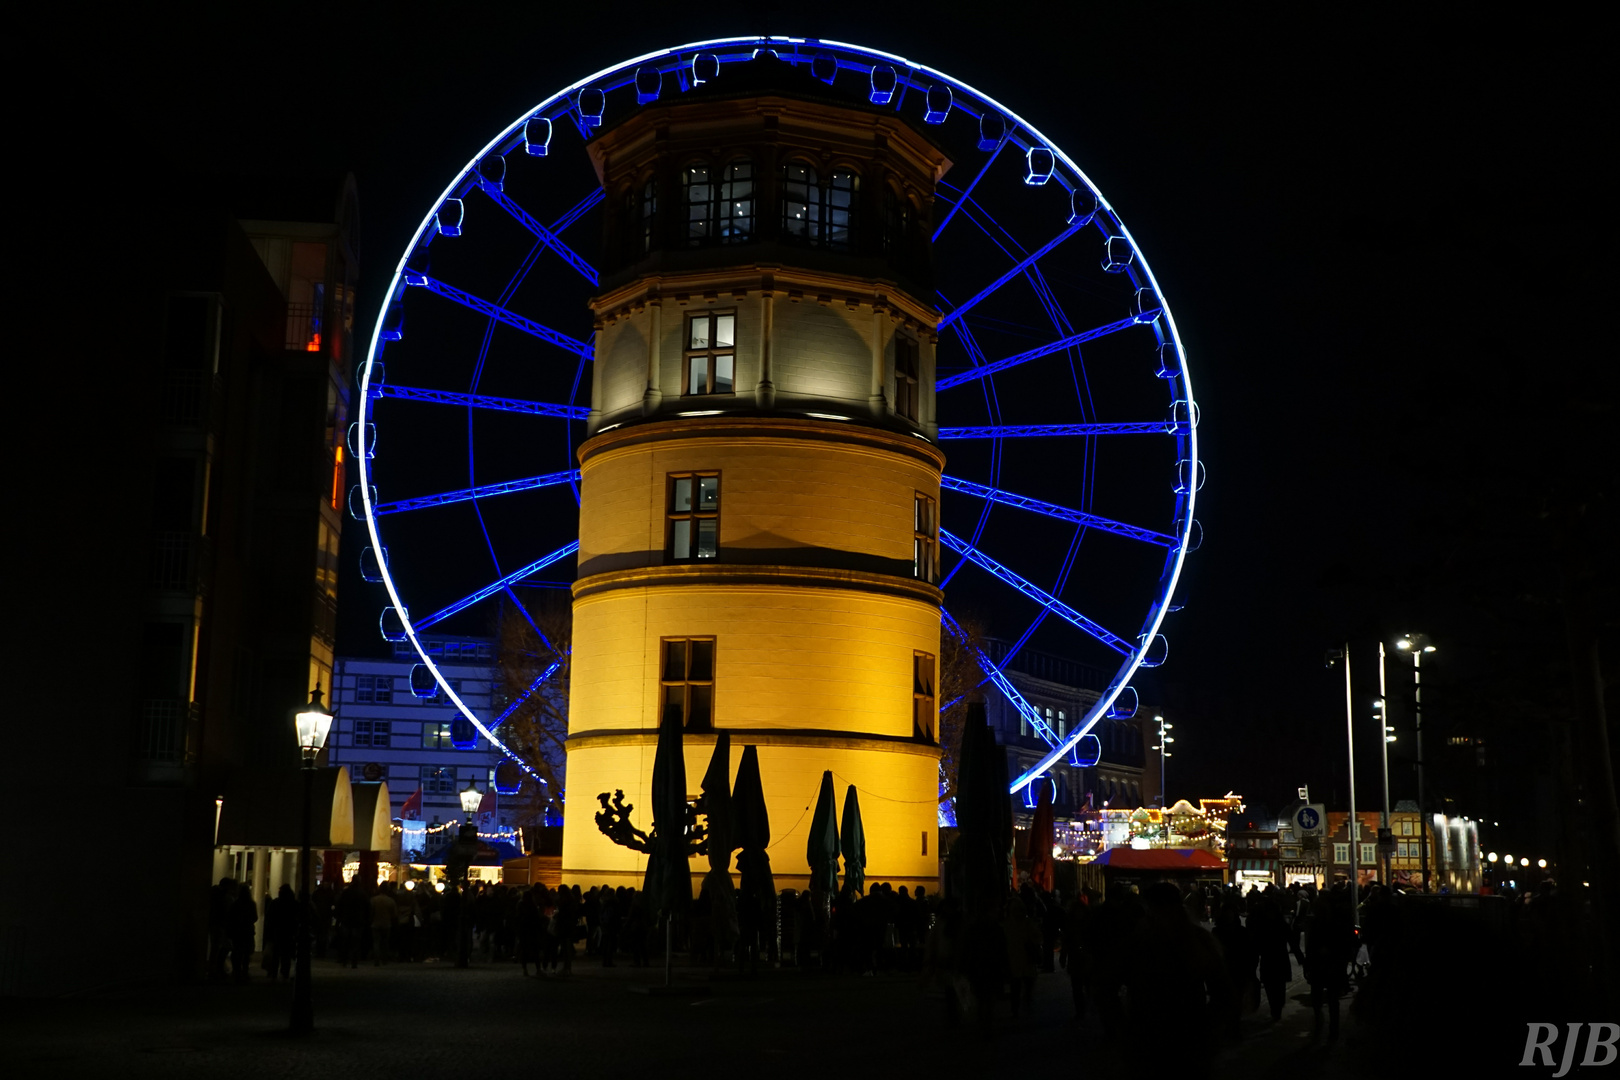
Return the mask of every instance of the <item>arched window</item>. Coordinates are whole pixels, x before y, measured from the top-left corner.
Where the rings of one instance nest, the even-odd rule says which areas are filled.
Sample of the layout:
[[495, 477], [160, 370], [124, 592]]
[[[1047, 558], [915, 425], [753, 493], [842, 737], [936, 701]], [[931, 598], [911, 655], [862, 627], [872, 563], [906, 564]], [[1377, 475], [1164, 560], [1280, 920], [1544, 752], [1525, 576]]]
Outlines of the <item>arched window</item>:
[[642, 188], [640, 204], [640, 216], [641, 249], [644, 254], [651, 250], [654, 234], [654, 226], [657, 210], [657, 194], [656, 179], [648, 179]]
[[682, 174], [683, 202], [685, 209], [685, 243], [690, 246], [701, 246], [710, 242], [715, 233], [714, 208], [715, 185], [712, 181], [713, 170], [706, 164], [695, 164], [684, 169]]
[[858, 191], [859, 180], [855, 173], [846, 169], [833, 172], [825, 193], [826, 202], [824, 218], [827, 226], [825, 240], [828, 246], [836, 250], [848, 250], [852, 243], [855, 198]]
[[752, 239], [754, 223], [754, 197], [752, 167], [751, 161], [743, 160], [727, 164], [718, 186], [718, 203], [715, 214], [720, 243], [741, 243]]
[[910, 226], [910, 205], [893, 187], [885, 191], [884, 224], [882, 240], [884, 250], [892, 256], [902, 255], [905, 249], [906, 239]]
[[817, 242], [821, 231], [819, 182], [816, 170], [810, 165], [800, 162], [791, 162], [784, 165], [782, 171], [782, 232], [784, 237]]
[[848, 250], [852, 247], [855, 224], [855, 203], [859, 188], [859, 178], [853, 171], [846, 169], [835, 170], [826, 183], [821, 183], [816, 168], [804, 162], [788, 162], [782, 168], [782, 232], [784, 237], [839, 250]]

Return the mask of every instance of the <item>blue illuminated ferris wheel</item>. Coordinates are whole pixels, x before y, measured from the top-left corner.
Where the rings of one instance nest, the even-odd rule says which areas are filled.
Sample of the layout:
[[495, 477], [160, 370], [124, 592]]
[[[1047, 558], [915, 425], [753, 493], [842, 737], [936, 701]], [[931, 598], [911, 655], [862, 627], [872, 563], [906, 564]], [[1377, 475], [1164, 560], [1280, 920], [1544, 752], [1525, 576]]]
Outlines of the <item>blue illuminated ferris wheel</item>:
[[[597, 130], [643, 106], [725, 77], [729, 67], [768, 52], [832, 87], [903, 115], [944, 148], [954, 165], [937, 186], [932, 238], [938, 295], [937, 435], [948, 455], [940, 540], [956, 556], [941, 586], [1024, 626], [996, 662], [981, 654], [983, 671], [1050, 746], [1044, 757], [1012, 783], [1016, 793], [1058, 763], [1092, 764], [1097, 722], [1135, 713], [1134, 674], [1166, 660], [1163, 627], [1186, 555], [1201, 539], [1192, 511], [1203, 474], [1197, 451], [1198, 412], [1174, 318], [1142, 253], [1114, 210], [1070, 157], [1021, 117], [963, 82], [896, 55], [823, 40], [758, 36], [700, 42], [647, 54], [596, 73], [548, 97], [495, 136], [456, 174], [420, 223], [397, 266], [360, 372], [359, 404], [348, 442], [360, 472], [349, 506], [370, 534], [361, 574], [387, 591], [380, 627], [386, 639], [410, 642], [420, 658], [411, 690], [453, 702], [470, 726], [529, 770], [501, 741], [500, 726], [524, 701], [485, 722], [467, 708], [422, 636], [473, 607], [506, 600], [531, 621], [532, 589], [567, 589], [578, 547], [579, 445], [589, 408], [593, 337], [586, 300], [602, 282], [593, 260], [604, 193], [584, 147]], [[1036, 634], [1108, 673], [1097, 701], [1071, 729], [1055, 730], [1000, 671]], [[558, 660], [527, 690], [538, 694], [561, 665]]]

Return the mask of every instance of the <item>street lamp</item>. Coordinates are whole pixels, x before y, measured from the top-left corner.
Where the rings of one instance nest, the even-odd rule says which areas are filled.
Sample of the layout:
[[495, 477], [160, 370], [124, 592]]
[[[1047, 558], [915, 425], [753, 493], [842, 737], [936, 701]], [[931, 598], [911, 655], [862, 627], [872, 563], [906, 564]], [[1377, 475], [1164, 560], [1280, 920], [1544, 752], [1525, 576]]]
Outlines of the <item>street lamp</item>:
[[1352, 917], [1352, 925], [1359, 927], [1359, 893], [1360, 837], [1358, 833], [1359, 822], [1356, 814], [1353, 723], [1353, 703], [1349, 643], [1345, 642], [1341, 650], [1332, 650], [1327, 654], [1326, 663], [1329, 667], [1342, 663], [1344, 668], [1347, 733], [1349, 812], [1348, 832], [1350, 861], [1349, 879]]
[[302, 757], [303, 789], [301, 848], [299, 868], [300, 895], [295, 983], [290, 1029], [295, 1033], [307, 1033], [313, 1030], [313, 1012], [310, 969], [310, 930], [308, 914], [310, 905], [312, 781], [319, 753], [324, 746], [333, 721], [333, 714], [322, 704], [323, 692], [318, 684], [312, 691], [309, 704], [295, 714], [294, 725]]
[[1166, 785], [1165, 760], [1171, 755], [1168, 749], [1168, 744], [1173, 743], [1175, 739], [1167, 733], [1172, 730], [1174, 725], [1166, 722], [1162, 715], [1157, 715], [1153, 718], [1158, 726], [1159, 743], [1151, 748], [1160, 753], [1161, 769], [1160, 807], [1165, 808], [1167, 800]]
[[483, 793], [479, 791], [473, 781], [469, 781], [468, 787], [459, 793], [459, 800], [466, 817], [462, 825], [463, 830], [471, 826], [476, 834], [476, 826], [475, 817], [483, 798]]
[[1427, 815], [1425, 792], [1425, 769], [1422, 734], [1421, 691], [1421, 659], [1424, 654], [1432, 654], [1437, 650], [1423, 634], [1407, 634], [1395, 642], [1397, 649], [1411, 654], [1413, 662], [1414, 684], [1414, 722], [1419, 814], [1420, 866], [1424, 892], [1429, 891], [1429, 837], [1430, 831]]

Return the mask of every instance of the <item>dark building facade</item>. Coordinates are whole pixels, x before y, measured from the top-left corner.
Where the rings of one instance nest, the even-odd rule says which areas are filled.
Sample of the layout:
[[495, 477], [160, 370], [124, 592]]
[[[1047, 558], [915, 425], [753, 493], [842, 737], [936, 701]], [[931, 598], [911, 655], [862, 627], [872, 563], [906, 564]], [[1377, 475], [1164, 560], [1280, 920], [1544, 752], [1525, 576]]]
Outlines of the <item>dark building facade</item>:
[[[39, 873], [61, 865], [62, 836], [72, 836], [75, 859], [90, 851], [113, 876], [48, 890], [9, 888], [0, 904], [0, 993], [53, 994], [119, 979], [108, 959], [133, 960], [129, 978], [190, 977], [204, 970], [213, 836], [220, 802], [252, 772], [298, 768], [290, 711], [331, 682], [352, 347], [352, 296], [358, 269], [358, 205], [352, 178], [319, 184], [314, 222], [286, 223], [172, 201], [137, 265], [80, 282], [64, 332], [82, 347], [82, 363], [55, 376], [72, 386], [77, 439], [63, 440], [66, 483], [53, 486], [49, 515], [63, 524], [44, 559], [50, 594], [39, 608], [65, 648], [44, 669], [55, 685], [95, 691], [58, 695], [51, 724], [72, 734], [64, 756], [74, 789], [47, 830], [25, 834], [19, 865]], [[311, 215], [285, 190], [252, 210]], [[81, 654], [96, 651], [93, 680]]]

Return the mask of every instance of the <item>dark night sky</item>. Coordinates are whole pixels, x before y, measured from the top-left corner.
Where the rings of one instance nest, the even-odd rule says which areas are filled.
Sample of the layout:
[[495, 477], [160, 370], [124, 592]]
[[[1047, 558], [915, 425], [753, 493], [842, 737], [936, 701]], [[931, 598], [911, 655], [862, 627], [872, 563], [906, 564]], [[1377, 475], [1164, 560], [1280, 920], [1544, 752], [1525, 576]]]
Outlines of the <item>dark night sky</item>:
[[[381, 9], [300, 19], [283, 7], [259, 21], [214, 13], [176, 34], [102, 23], [75, 32], [68, 64], [77, 121], [102, 128], [98, 169], [126, 176], [132, 199], [206, 198], [246, 174], [356, 171], [365, 233], [362, 322], [369, 332], [379, 294], [414, 225], [456, 168], [494, 132], [556, 88], [627, 56], [702, 37], [760, 32], [814, 35], [892, 50], [957, 76], [1020, 111], [1078, 160], [1132, 228], [1178, 316], [1202, 409], [1204, 547], [1190, 560], [1169, 663], [1144, 690], [1175, 711], [1181, 755], [1173, 759], [1172, 796], [1240, 792], [1273, 804], [1302, 783], [1342, 792], [1343, 684], [1322, 666], [1323, 649], [1353, 636], [1360, 677], [1369, 675], [1375, 641], [1409, 628], [1429, 630], [1444, 646], [1433, 700], [1437, 714], [1486, 707], [1508, 721], [1521, 701], [1554, 713], [1567, 696], [1540, 513], [1548, 491], [1606, 483], [1596, 453], [1613, 427], [1613, 350], [1604, 341], [1596, 284], [1598, 143], [1585, 125], [1599, 93], [1590, 27], [1493, 23], [1456, 10], [1229, 8], [1156, 5], [1002, 4], [950, 21], [942, 4], [751, 4], [749, 17], [669, 17], [708, 8], [620, 5], [533, 5], [490, 19], [486, 7]], [[1367, 802], [1376, 794], [1375, 744], [1364, 738], [1359, 789]], [[370, 648], [370, 611], [345, 616], [350, 649]], [[365, 596], [350, 577], [348, 606]]]

